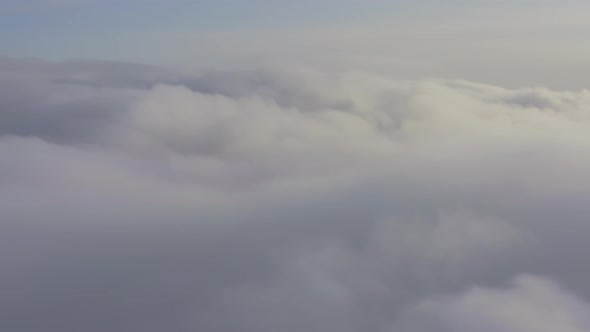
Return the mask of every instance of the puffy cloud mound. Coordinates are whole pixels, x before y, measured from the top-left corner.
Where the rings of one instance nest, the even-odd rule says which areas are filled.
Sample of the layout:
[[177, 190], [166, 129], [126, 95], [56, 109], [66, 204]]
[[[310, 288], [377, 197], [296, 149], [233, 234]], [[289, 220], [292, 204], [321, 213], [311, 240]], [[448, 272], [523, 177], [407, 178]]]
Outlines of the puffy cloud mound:
[[[553, 91], [541, 88], [510, 89], [457, 80], [401, 81], [391, 77], [364, 72], [329, 74], [306, 69], [178, 75], [161, 69], [130, 64], [73, 62], [59, 63], [5, 59], [0, 60], [0, 254], [0, 328], [7, 331], [397, 331], [587, 331], [590, 267], [585, 260], [590, 232], [590, 139], [590, 91]], [[507, 281], [524, 274], [513, 287], [506, 288]]]

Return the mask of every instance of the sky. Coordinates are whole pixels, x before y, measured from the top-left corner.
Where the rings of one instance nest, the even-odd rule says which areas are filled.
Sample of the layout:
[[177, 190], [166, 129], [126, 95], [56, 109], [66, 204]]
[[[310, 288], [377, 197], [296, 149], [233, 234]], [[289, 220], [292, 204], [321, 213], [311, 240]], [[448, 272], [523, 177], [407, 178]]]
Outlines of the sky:
[[577, 0], [464, 1], [456, 0], [304, 0], [291, 3], [267, 0], [0, 0], [0, 330], [14, 332], [193, 332], [320, 332], [585, 332], [590, 330], [590, 243], [590, 89], [589, 5]]
[[[576, 0], [465, 1], [455, 0], [436, 1], [428, 0], [331, 0], [290, 2], [271, 0], [175, 0], [171, 1], [149, 0], [102, 1], [90, 0], [31, 0], [25, 1], [3, 0], [0, 6], [0, 54], [16, 57], [29, 57], [55, 60], [78, 59], [93, 59], [138, 62], [196, 71], [234, 67], [302, 65], [340, 71], [352, 69], [387, 71], [400, 77], [415, 78], [430, 77], [461, 78], [514, 87], [533, 85], [579, 89], [585, 87], [587, 71], [590, 48], [585, 40], [590, 31], [587, 2]], [[504, 75], [507, 69], [514, 75]]]
[[[299, 27], [310, 24], [321, 24], [341, 22], [352, 19], [364, 21], [363, 14], [377, 14], [381, 8], [393, 12], [402, 9], [379, 1], [369, 1], [370, 5], [354, 0], [346, 0], [341, 2], [327, 1], [318, 1], [282, 2], [267, 0], [223, 0], [219, 1], [203, 0], [191, 1], [181, 0], [163, 1], [157, 0], [87, 1], [49, 1], [43, 0], [23, 1], [5, 1], [0, 6], [3, 13], [2, 28], [4, 40], [3, 51], [34, 56], [45, 56], [63, 58], [80, 56], [88, 52], [106, 53], [104, 48], [115, 48], [118, 36], [132, 34], [145, 35], [159, 31], [218, 31], [248, 29], [260, 27], [272, 28], [291, 25]], [[126, 56], [133, 50], [132, 49], [113, 50], [112, 57]], [[59, 50], [53, 49], [56, 42], [61, 46]], [[88, 42], [88, 37], [93, 37], [93, 43]]]

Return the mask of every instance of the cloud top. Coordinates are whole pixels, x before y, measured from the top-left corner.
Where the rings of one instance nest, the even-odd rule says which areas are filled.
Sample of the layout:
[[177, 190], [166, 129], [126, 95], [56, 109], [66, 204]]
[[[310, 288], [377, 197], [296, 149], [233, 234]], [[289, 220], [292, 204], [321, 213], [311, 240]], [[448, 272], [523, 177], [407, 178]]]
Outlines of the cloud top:
[[303, 331], [429, 332], [434, 331], [587, 331], [590, 270], [583, 255], [588, 249], [589, 151], [589, 91], [557, 91], [539, 88], [510, 89], [460, 80], [404, 80], [369, 72], [330, 73], [308, 69], [214, 72], [192, 77], [157, 68], [118, 63], [78, 62], [54, 63], [8, 59], [0, 59], [0, 262], [5, 272], [0, 277], [0, 328], [9, 331]]

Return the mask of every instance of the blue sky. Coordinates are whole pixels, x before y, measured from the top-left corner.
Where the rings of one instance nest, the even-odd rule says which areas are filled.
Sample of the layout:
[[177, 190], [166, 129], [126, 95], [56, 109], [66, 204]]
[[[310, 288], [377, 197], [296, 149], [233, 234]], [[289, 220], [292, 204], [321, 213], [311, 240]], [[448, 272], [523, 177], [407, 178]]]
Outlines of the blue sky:
[[[173, 0], [169, 1], [147, 0], [98, 1], [93, 0], [4, 0], [0, 4], [0, 54], [15, 56], [27, 56], [48, 58], [95, 57], [126, 58], [138, 38], [148, 43], [150, 34], [170, 32], [239, 31], [245, 29], [264, 29], [269, 30], [287, 27], [293, 28], [336, 24], [347, 25], [373, 23], [377, 21], [406, 20], [435, 11], [439, 16], [445, 9], [464, 5], [455, 0], [444, 3], [428, 1], [345, 0], [293, 1], [259, 0]], [[447, 14], [454, 10], [446, 10]]]
[[[103, 48], [114, 46], [110, 42], [123, 35], [170, 31], [191, 31], [236, 30], [245, 28], [289, 26], [316, 24], [328, 24], [340, 21], [361, 21], [376, 16], [385, 8], [393, 12], [392, 6], [376, 1], [370, 4], [353, 1], [343, 1], [335, 5], [333, 1], [316, 2], [308, 1], [293, 2], [229, 0], [165, 1], [86, 1], [71, 3], [32, 1], [18, 3], [10, 0], [0, 5], [0, 38], [3, 42], [0, 46], [0, 53], [16, 56], [30, 56], [56, 58], [87, 56], [104, 53]], [[125, 53], [124, 49], [118, 52]]]

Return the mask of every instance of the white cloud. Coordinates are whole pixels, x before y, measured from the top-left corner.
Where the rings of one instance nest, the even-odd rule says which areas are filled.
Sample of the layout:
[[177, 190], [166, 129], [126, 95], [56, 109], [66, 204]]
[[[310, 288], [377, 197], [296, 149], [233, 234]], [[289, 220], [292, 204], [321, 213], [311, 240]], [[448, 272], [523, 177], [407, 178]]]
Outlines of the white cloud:
[[[400, 324], [412, 332], [424, 327], [414, 317], [426, 315], [435, 331], [464, 323], [454, 317], [466, 312], [468, 325], [489, 322], [507, 331], [528, 331], [536, 326], [530, 315], [542, 315], [548, 327], [573, 332], [579, 310], [586, 312], [590, 271], [581, 252], [587, 251], [590, 150], [588, 139], [590, 95], [587, 91], [559, 91], [537, 88], [510, 89], [458, 80], [403, 81], [387, 75], [364, 72], [331, 73], [307, 70], [214, 73], [193, 77], [130, 64], [35, 63], [12, 60], [0, 65], [3, 93], [0, 104], [0, 263], [7, 272], [0, 277], [0, 326], [4, 330], [92, 331], [167, 330], [248, 331], [387, 331]], [[567, 292], [543, 280], [524, 278], [506, 292], [500, 285], [522, 273], [545, 276], [568, 288]], [[505, 302], [515, 309], [506, 311]]]

